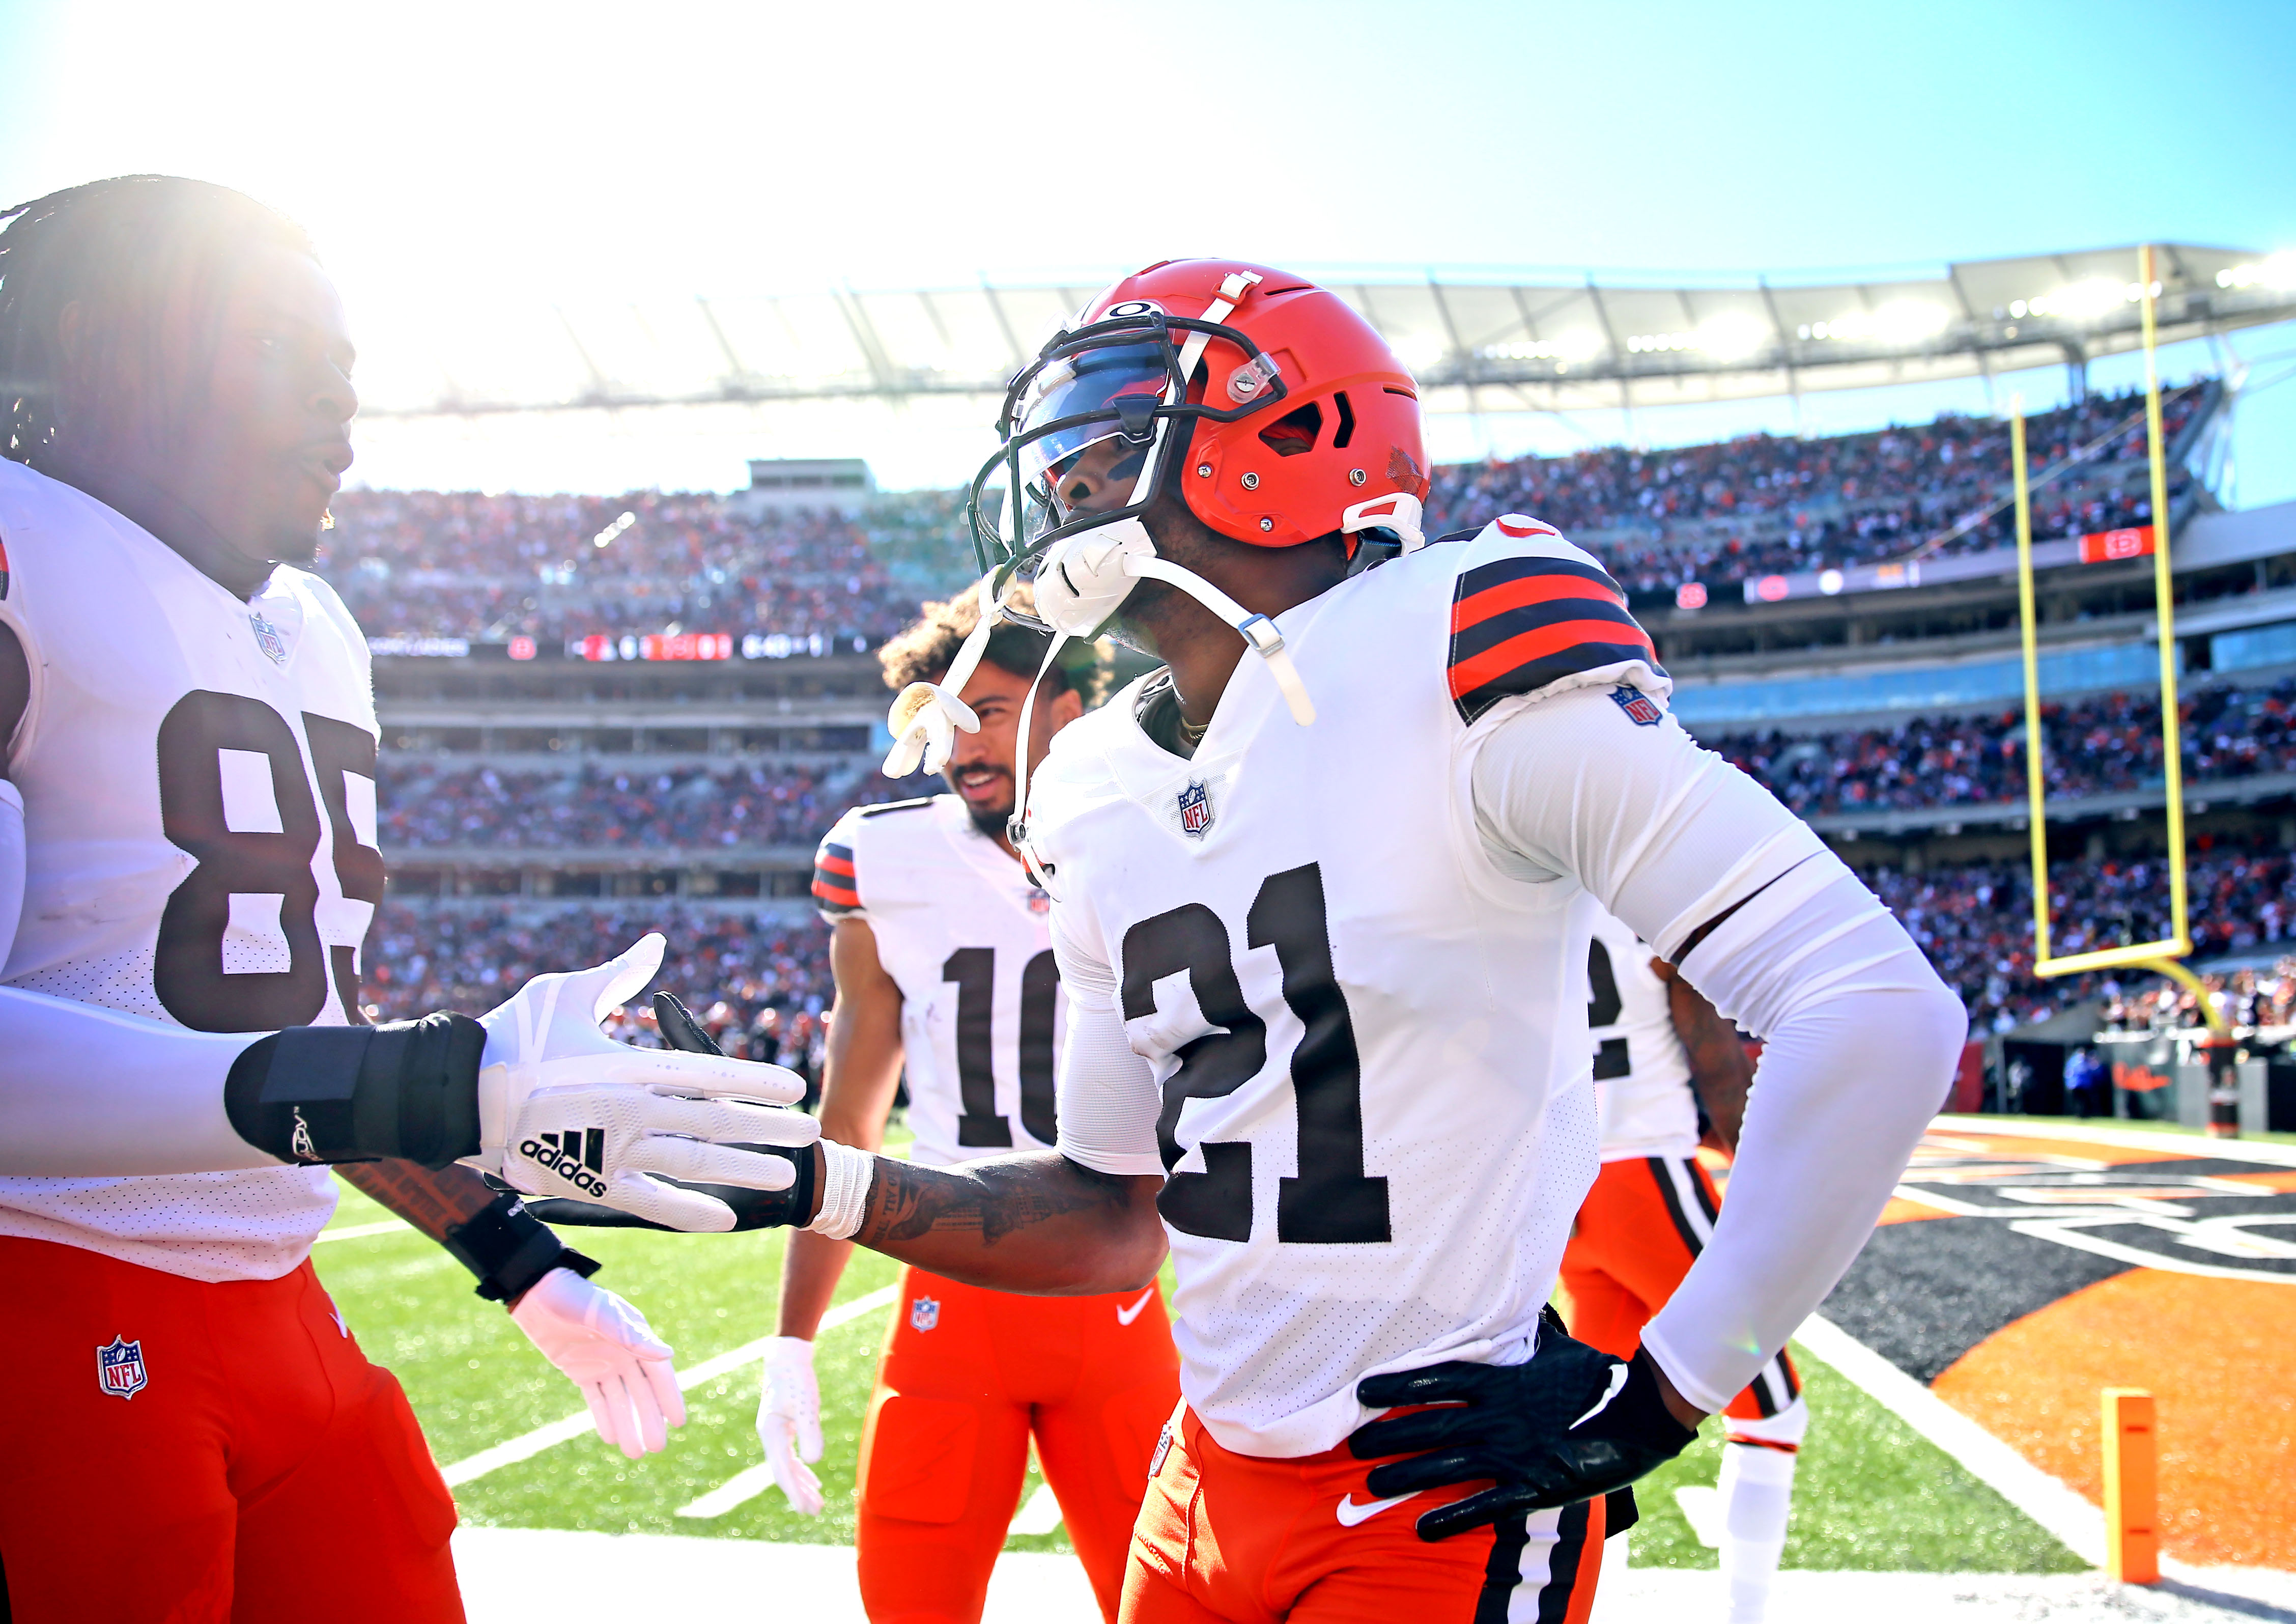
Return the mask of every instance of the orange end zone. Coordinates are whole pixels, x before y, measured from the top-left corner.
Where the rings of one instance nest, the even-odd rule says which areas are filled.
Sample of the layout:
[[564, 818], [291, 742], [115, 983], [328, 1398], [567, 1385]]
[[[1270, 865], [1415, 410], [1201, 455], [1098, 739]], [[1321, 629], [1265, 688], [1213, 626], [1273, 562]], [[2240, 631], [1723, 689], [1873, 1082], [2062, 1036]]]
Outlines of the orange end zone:
[[2164, 1551], [2191, 1562], [2285, 1567], [2296, 1547], [2296, 1288], [2138, 1268], [2085, 1288], [2004, 1328], [1963, 1356], [1931, 1384], [1948, 1402], [2095, 1504], [2103, 1501], [2099, 1395], [2107, 1387], [2144, 1387], [2154, 1393], [2158, 1407], [2160, 1524]]

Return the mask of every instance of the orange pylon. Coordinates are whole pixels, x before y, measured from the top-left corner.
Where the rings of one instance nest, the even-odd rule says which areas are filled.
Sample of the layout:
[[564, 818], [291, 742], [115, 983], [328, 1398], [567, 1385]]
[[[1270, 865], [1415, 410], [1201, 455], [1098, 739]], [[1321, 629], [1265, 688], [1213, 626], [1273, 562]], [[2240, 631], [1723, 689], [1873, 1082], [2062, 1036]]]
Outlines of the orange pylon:
[[2103, 1465], [2109, 1573], [2115, 1580], [2150, 1585], [2160, 1579], [2158, 1521], [2158, 1460], [2155, 1404], [2152, 1395], [2145, 1390], [2109, 1388], [2102, 1391]]

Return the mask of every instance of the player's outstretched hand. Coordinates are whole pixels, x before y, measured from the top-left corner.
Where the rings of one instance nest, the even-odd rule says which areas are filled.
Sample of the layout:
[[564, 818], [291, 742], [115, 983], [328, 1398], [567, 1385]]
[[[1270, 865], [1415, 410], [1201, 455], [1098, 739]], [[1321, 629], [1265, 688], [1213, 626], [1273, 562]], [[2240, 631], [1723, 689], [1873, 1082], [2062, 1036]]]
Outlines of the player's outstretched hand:
[[666, 1448], [668, 1429], [684, 1425], [686, 1414], [674, 1370], [672, 1348], [654, 1335], [642, 1313], [625, 1300], [570, 1269], [551, 1269], [511, 1307], [510, 1315], [550, 1362], [582, 1390], [599, 1437], [633, 1460]]
[[479, 1079], [481, 1152], [472, 1162], [527, 1193], [600, 1202], [661, 1226], [723, 1232], [735, 1227], [736, 1213], [723, 1201], [665, 1178], [772, 1192], [790, 1189], [797, 1175], [791, 1161], [766, 1148], [809, 1146], [819, 1135], [813, 1119], [779, 1107], [803, 1097], [803, 1080], [785, 1069], [709, 1054], [636, 1048], [611, 1041], [599, 1028], [603, 1017], [650, 981], [660, 964], [665, 939], [652, 932], [619, 957], [592, 970], [538, 976], [480, 1021], [487, 1035]]
[[1496, 1480], [1495, 1486], [1421, 1514], [1415, 1526], [1422, 1538], [1433, 1541], [1521, 1513], [1567, 1505], [1626, 1487], [1685, 1448], [1697, 1435], [1677, 1420], [1663, 1400], [1655, 1367], [1644, 1351], [1624, 1362], [1576, 1341], [1549, 1317], [1532, 1360], [1513, 1367], [1456, 1362], [1367, 1377], [1357, 1384], [1357, 1400], [1372, 1407], [1435, 1406], [1369, 1422], [1350, 1435], [1349, 1448], [1358, 1460], [1403, 1456], [1368, 1472], [1366, 1492], [1382, 1499], [1469, 1481]]
[[764, 1382], [755, 1425], [775, 1482], [793, 1509], [808, 1516], [818, 1515], [824, 1505], [819, 1480], [809, 1466], [824, 1456], [819, 1390], [813, 1361], [814, 1342], [801, 1338], [776, 1337], [767, 1340], [764, 1359]]

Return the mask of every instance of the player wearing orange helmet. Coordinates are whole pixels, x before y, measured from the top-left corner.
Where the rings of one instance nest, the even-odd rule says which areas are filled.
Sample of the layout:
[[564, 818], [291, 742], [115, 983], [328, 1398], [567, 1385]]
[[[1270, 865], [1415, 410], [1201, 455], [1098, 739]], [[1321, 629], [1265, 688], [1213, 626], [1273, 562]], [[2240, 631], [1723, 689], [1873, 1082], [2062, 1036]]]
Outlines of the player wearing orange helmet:
[[[1854, 1256], [1942, 1095], [1966, 1019], [1898, 925], [1805, 824], [1687, 735], [1665, 709], [1671, 680], [1597, 561], [1525, 516], [1428, 545], [1418, 523], [1427, 483], [1414, 384], [1373, 328], [1328, 291], [1263, 266], [1195, 259], [1156, 265], [1099, 294], [1015, 381], [999, 423], [1004, 447], [975, 483], [975, 531], [991, 595], [1031, 579], [1036, 619], [1062, 638], [1111, 632], [1166, 661], [1062, 734], [1018, 804], [1012, 838], [1052, 895], [1052, 939], [1071, 1013], [1059, 1074], [1057, 1149], [942, 1168], [915, 1167], [829, 1143], [798, 1155], [800, 1185], [752, 1210], [864, 1243], [942, 1275], [1006, 1290], [1080, 1294], [1144, 1286], [1169, 1245], [1184, 1401], [1160, 1448], [1130, 1554], [1122, 1616], [1130, 1620], [1585, 1618], [1618, 1490], [1680, 1448], [1773, 1356]], [[1597, 906], [1624, 920], [1767, 1047], [1728, 1205], [1708, 1247], [1628, 1360], [1573, 1341], [1544, 1307], [1598, 1158], [1584, 971]], [[966, 720], [950, 680], [905, 689], [892, 716], [900, 751], [936, 763]]]

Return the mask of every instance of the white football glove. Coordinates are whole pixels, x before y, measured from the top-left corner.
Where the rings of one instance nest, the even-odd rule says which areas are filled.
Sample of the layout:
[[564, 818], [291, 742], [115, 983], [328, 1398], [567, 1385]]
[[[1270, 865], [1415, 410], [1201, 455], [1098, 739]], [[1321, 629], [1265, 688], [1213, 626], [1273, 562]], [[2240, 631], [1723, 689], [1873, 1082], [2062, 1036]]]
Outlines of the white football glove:
[[716, 1199], [645, 1175], [770, 1191], [789, 1188], [795, 1170], [785, 1158], [734, 1145], [807, 1146], [818, 1138], [818, 1123], [802, 1113], [775, 1108], [803, 1098], [803, 1080], [784, 1068], [703, 1054], [637, 1048], [614, 1042], [599, 1029], [603, 1019], [653, 979], [667, 944], [660, 933], [649, 933], [613, 962], [589, 970], [538, 976], [480, 1021], [488, 1034], [479, 1079], [481, 1152], [468, 1162], [525, 1193], [600, 1202], [684, 1231], [729, 1231], [736, 1222], [733, 1210]]
[[568, 1268], [554, 1268], [525, 1292], [510, 1310], [511, 1316], [548, 1360], [582, 1390], [599, 1437], [633, 1460], [666, 1448], [668, 1429], [684, 1425], [686, 1414], [674, 1370], [672, 1348], [654, 1335], [642, 1313], [625, 1300]]
[[818, 1515], [824, 1507], [820, 1481], [808, 1464], [820, 1461], [824, 1452], [819, 1391], [813, 1362], [814, 1342], [800, 1338], [775, 1337], [767, 1340], [764, 1359], [764, 1379], [756, 1427], [775, 1480], [793, 1509], [808, 1516]]

